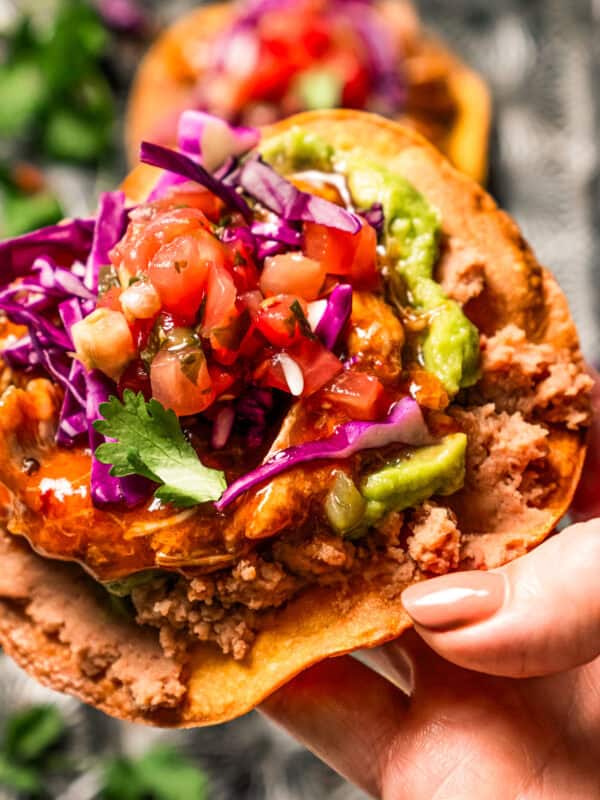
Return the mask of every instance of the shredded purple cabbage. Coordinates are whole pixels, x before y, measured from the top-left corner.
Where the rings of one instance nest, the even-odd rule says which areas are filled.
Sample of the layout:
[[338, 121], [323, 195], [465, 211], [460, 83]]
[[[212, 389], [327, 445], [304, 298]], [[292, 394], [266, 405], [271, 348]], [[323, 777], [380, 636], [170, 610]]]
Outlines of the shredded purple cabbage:
[[86, 260], [91, 246], [95, 225], [95, 219], [76, 219], [67, 223], [48, 227], [14, 238], [0, 242], [0, 286], [5, 286], [13, 281], [30, 273], [32, 264], [40, 257], [49, 258], [60, 264]]
[[253, 235], [259, 239], [281, 243], [290, 247], [300, 248], [302, 244], [302, 234], [284, 220], [279, 219], [272, 222], [253, 222], [250, 229]]
[[419, 406], [412, 398], [406, 397], [393, 406], [387, 418], [380, 422], [361, 422], [355, 421], [339, 425], [331, 437], [291, 447], [278, 452], [262, 465], [231, 484], [220, 499], [214, 504], [219, 511], [223, 510], [243, 493], [286, 470], [303, 463], [324, 459], [345, 459], [362, 450], [384, 447], [393, 443], [401, 443], [411, 446], [421, 446], [433, 442], [428, 430]]
[[86, 270], [84, 282], [89, 289], [97, 293], [99, 273], [102, 266], [110, 265], [109, 253], [121, 239], [125, 233], [128, 221], [128, 214], [125, 204], [125, 196], [123, 192], [108, 192], [101, 195], [94, 231], [94, 237], [86, 264]]
[[140, 157], [142, 162], [168, 171], [183, 176], [204, 186], [223, 201], [226, 205], [239, 211], [248, 222], [252, 219], [252, 212], [245, 200], [236, 190], [217, 179], [199, 164], [195, 163], [189, 156], [155, 144], [142, 142]]
[[40, 364], [38, 356], [34, 349], [29, 335], [25, 335], [3, 348], [2, 357], [10, 367], [18, 369], [27, 369], [36, 366]]
[[137, 35], [143, 34], [147, 26], [147, 20], [146, 15], [140, 4], [137, 0], [96, 0], [96, 4], [98, 11], [106, 25], [115, 32]]
[[257, 246], [257, 239], [252, 235], [250, 227], [240, 227], [233, 228], [224, 228], [221, 233], [221, 241], [228, 244], [238, 241], [247, 247], [253, 252], [256, 252]]
[[403, 59], [398, 54], [398, 48], [387, 25], [383, 21], [379, 12], [371, 3], [364, 0], [336, 0], [340, 15], [346, 23], [350, 23], [362, 41], [368, 55], [372, 86], [375, 98], [371, 104], [377, 111], [388, 115], [397, 114], [405, 107], [407, 96], [407, 87], [399, 69]]
[[294, 221], [313, 222], [354, 234], [358, 233], [362, 226], [358, 216], [320, 197], [301, 191], [258, 157], [249, 159], [243, 166], [240, 177], [240, 184], [247, 193], [287, 222]]
[[247, 426], [246, 437], [247, 445], [252, 449], [258, 448], [263, 444], [268, 424], [268, 414], [272, 411], [274, 403], [272, 390], [256, 387], [251, 387], [236, 403], [236, 418]]
[[111, 465], [99, 462], [95, 457], [95, 450], [107, 439], [94, 429], [93, 423], [102, 417], [98, 409], [102, 403], [107, 402], [110, 396], [116, 396], [116, 388], [113, 382], [97, 370], [85, 373], [85, 378], [87, 393], [86, 408], [85, 412], [90, 449], [92, 453], [91, 482], [91, 496], [95, 505], [99, 507], [122, 505], [131, 509], [146, 500], [153, 490], [153, 484], [146, 479], [135, 476], [120, 478], [110, 476]]
[[261, 260], [280, 254], [287, 252], [288, 246], [279, 241], [271, 240], [262, 240], [259, 244], [257, 252], [257, 256]]
[[329, 350], [333, 351], [342, 332], [350, 317], [352, 309], [352, 299], [353, 295], [352, 288], [349, 284], [338, 284], [331, 293], [327, 301], [327, 306], [323, 315], [316, 328], [315, 333]]
[[382, 234], [384, 229], [385, 219], [383, 207], [381, 203], [375, 203], [371, 208], [366, 211], [361, 212], [361, 216], [376, 230], [378, 236]]

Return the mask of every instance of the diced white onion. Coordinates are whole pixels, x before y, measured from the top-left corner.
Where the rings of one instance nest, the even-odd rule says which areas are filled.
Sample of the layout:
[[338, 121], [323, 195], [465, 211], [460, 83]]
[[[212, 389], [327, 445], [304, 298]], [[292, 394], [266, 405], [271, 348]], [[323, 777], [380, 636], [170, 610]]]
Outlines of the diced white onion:
[[126, 366], [137, 355], [130, 329], [124, 314], [105, 308], [98, 308], [87, 317], [73, 325], [71, 329], [71, 334], [77, 357], [88, 369], [98, 369], [114, 380], [118, 380]]
[[214, 449], [221, 449], [226, 445], [231, 433], [235, 417], [235, 413], [233, 407], [229, 405], [220, 409], [214, 421], [211, 444]]
[[313, 332], [315, 331], [321, 320], [326, 310], [328, 302], [325, 298], [320, 300], [317, 300], [308, 304], [307, 319]]
[[300, 366], [288, 354], [281, 353], [278, 357], [280, 363], [291, 394], [296, 397], [301, 395], [304, 389], [304, 377]]
[[142, 283], [138, 282], [131, 285], [121, 294], [119, 299], [122, 308], [127, 318], [131, 320], [140, 319], [150, 319], [156, 315], [161, 309], [161, 300], [159, 295], [155, 288], [150, 284]]

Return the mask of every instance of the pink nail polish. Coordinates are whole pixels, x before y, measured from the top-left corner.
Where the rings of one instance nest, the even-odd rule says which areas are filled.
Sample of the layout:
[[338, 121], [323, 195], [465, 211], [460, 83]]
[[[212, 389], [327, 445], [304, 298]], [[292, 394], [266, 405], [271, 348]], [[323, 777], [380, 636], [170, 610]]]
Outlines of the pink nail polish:
[[501, 573], [472, 571], [450, 574], [414, 585], [406, 590], [402, 596], [403, 605], [416, 624], [430, 629], [440, 631], [463, 627], [483, 621], [493, 615], [503, 604], [506, 593], [506, 581]]

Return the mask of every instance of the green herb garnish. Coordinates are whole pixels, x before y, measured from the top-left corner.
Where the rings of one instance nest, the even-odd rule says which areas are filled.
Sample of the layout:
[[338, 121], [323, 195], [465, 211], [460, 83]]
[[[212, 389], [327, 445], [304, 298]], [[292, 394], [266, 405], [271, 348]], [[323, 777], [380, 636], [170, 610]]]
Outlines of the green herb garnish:
[[147, 402], [141, 393], [136, 394], [130, 390], [125, 390], [122, 403], [115, 396], [99, 406], [103, 418], [94, 423], [95, 430], [114, 441], [101, 444], [96, 451], [96, 458], [102, 463], [113, 465], [110, 474], [115, 477], [139, 475], [161, 484], [154, 495], [160, 500], [177, 507], [184, 508], [219, 499], [227, 487], [224, 472], [203, 465], [195, 451], [185, 437], [174, 411], [165, 409], [155, 398]]
[[48, 796], [45, 790], [45, 776], [51, 769], [52, 756], [66, 736], [66, 725], [57, 708], [51, 705], [38, 705], [12, 714], [7, 720], [3, 738], [0, 748], [0, 785], [8, 787], [17, 792], [34, 797]]
[[298, 324], [303, 335], [312, 340], [316, 339], [315, 335], [298, 300], [296, 300], [291, 304], [290, 308]]
[[170, 747], [155, 747], [137, 760], [123, 757], [114, 759], [107, 765], [104, 775], [104, 785], [100, 795], [101, 800], [205, 800], [208, 796], [208, 782], [203, 772]]

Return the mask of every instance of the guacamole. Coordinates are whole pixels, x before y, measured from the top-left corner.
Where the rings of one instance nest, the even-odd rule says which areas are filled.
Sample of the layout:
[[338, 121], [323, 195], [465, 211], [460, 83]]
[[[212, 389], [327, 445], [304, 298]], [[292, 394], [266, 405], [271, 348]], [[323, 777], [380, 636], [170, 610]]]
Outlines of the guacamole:
[[459, 304], [447, 297], [442, 288], [433, 278], [434, 267], [438, 257], [439, 215], [407, 180], [376, 163], [352, 155], [343, 159], [351, 195], [361, 207], [368, 207], [379, 201], [383, 206], [386, 223], [384, 237], [387, 253], [406, 286], [409, 301], [416, 310], [429, 315], [429, 325], [422, 342], [422, 353], [426, 369], [437, 376], [452, 397], [461, 389], [473, 385], [479, 378], [479, 335], [477, 330], [464, 314]]

